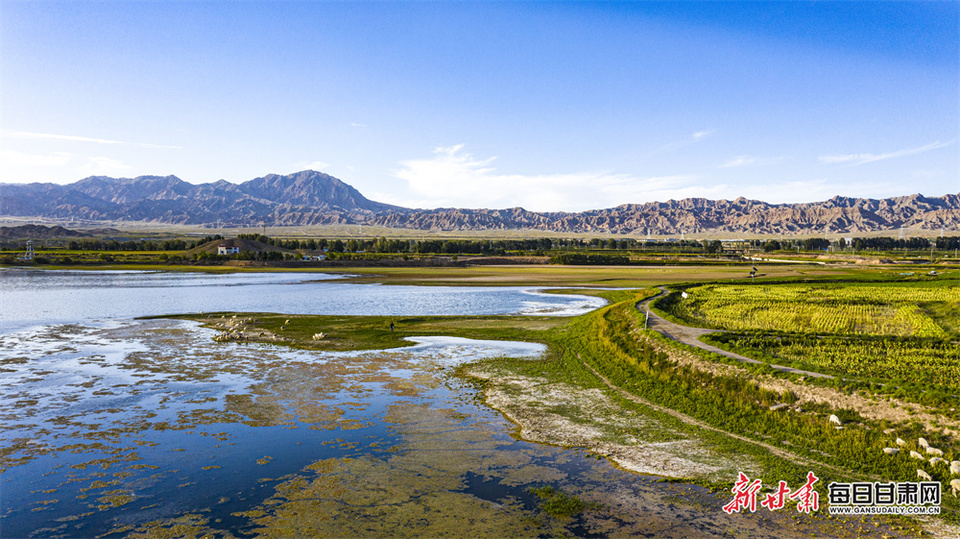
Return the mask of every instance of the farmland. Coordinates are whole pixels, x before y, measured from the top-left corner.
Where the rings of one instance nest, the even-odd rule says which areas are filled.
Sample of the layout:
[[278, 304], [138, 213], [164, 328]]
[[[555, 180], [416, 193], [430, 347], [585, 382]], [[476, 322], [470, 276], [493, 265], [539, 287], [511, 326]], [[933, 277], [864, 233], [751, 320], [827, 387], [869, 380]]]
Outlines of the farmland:
[[[830, 336], [820, 337], [802, 334], [768, 334], [759, 333], [732, 333], [711, 335], [706, 341], [743, 354], [773, 363], [859, 380], [884, 384], [884, 389], [898, 397], [930, 404], [940, 401], [949, 404], [953, 400], [946, 397], [946, 393], [960, 391], [960, 347], [950, 341], [931, 339], [905, 338]], [[896, 388], [890, 388], [890, 382], [896, 382]], [[937, 392], [941, 398], [935, 399]]]
[[682, 320], [698, 325], [739, 331], [759, 330], [848, 335], [882, 335], [945, 338], [956, 321], [941, 313], [960, 312], [960, 287], [949, 286], [950, 280], [940, 279], [935, 281], [914, 283], [826, 284], [738, 285], [734, 286], [714, 285], [695, 286], [686, 290], [687, 297], [675, 297], [669, 302], [669, 312]]
[[[725, 432], [743, 434], [758, 442], [769, 441], [782, 448], [788, 448], [795, 458], [779, 461], [775, 473], [789, 478], [804, 458], [821, 464], [829, 475], [837, 474], [835, 466], [856, 477], [908, 481], [921, 468], [945, 484], [951, 476], [945, 468], [912, 459], [905, 450], [896, 455], [885, 455], [882, 448], [894, 446], [897, 438], [905, 439], [908, 450], [922, 450], [915, 440], [926, 437], [952, 459], [958, 458], [956, 399], [956, 344], [929, 339], [847, 335], [845, 341], [821, 342], [821, 349], [832, 348], [832, 368], [808, 362], [801, 365], [822, 372], [852, 371], [859, 365], [862, 373], [869, 373], [911, 400], [920, 401], [925, 397], [940, 408], [927, 425], [921, 424], [919, 411], [932, 409], [910, 405], [903, 421], [876, 417], [874, 404], [894, 410], [901, 404], [882, 396], [856, 397], [842, 379], [832, 380], [819, 399], [808, 398], [805, 386], [815, 381], [786, 376], [792, 380], [781, 382], [770, 372], [757, 371], [747, 376], [745, 367], [731, 365], [721, 369], [702, 366], [711, 362], [708, 356], [694, 362], [678, 361], [686, 351], [643, 328], [642, 318], [628, 301], [607, 308], [591, 318], [582, 335], [594, 335], [594, 345], [581, 352], [584, 359], [618, 386], [636, 395], [702, 421]], [[759, 349], [779, 351], [772, 343], [780, 342], [784, 349], [795, 339], [807, 338], [794, 351], [798, 360], [807, 357], [818, 337], [807, 333], [791, 335], [756, 332], [752, 342]], [[917, 287], [919, 297], [939, 298], [935, 288]], [[826, 419], [831, 413], [842, 417], [843, 428], [835, 429]], [[808, 285], [787, 285], [786, 296], [813, 288]], [[862, 302], [865, 292], [854, 285], [850, 297]], [[839, 403], [861, 402], [864, 408], [840, 408]], [[940, 291], [950, 296], [951, 282], [942, 282]], [[838, 285], [831, 301], [848, 294]], [[903, 289], [889, 301], [906, 301]], [[949, 510], [944, 513], [955, 519], [957, 514]], [[936, 387], [938, 381], [948, 387]], [[874, 300], [882, 304], [881, 295]], [[749, 351], [745, 345], [739, 352]]]
[[707, 285], [688, 288], [686, 299], [679, 293], [672, 294], [662, 305], [673, 316], [690, 324], [732, 330], [705, 336], [704, 341], [763, 361], [833, 375], [857, 382], [851, 387], [864, 387], [918, 403], [950, 405], [954, 400], [947, 395], [960, 387], [960, 349], [957, 345], [956, 313], [960, 311], [960, 291], [952, 277], [927, 281], [891, 283], [775, 284], [759, 286], [739, 285]]

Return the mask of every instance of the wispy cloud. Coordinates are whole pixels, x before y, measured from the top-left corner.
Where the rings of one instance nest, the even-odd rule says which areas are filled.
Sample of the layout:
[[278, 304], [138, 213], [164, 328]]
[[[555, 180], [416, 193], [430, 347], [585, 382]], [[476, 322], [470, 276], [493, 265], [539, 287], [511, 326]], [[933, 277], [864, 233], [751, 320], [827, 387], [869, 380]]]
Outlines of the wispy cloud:
[[856, 154], [827, 155], [821, 156], [817, 159], [823, 164], [841, 164], [860, 165], [873, 162], [915, 155], [952, 145], [957, 141], [952, 140], [947, 142], [935, 142], [921, 147], [905, 149], [881, 154], [872, 154], [868, 153]]
[[123, 141], [81, 136], [17, 131], [3, 131], [2, 135], [6, 137], [24, 139], [35, 139], [79, 142], [108, 145], [125, 145], [146, 148], [169, 149], [183, 149], [179, 146], [175, 146]]
[[719, 168], [730, 168], [773, 165], [781, 162], [785, 159], [783, 156], [773, 157], [761, 157], [745, 155], [739, 155], [719, 165]]
[[705, 186], [696, 184], [703, 179], [694, 175], [673, 175], [653, 177], [641, 177], [604, 171], [530, 175], [502, 173], [493, 166], [496, 157], [482, 159], [465, 152], [463, 144], [436, 148], [430, 158], [403, 160], [394, 176], [405, 181], [416, 198], [403, 199], [376, 194], [386, 202], [415, 207], [442, 207], [446, 206], [500, 208], [520, 206], [533, 211], [578, 211], [615, 206], [619, 204], [695, 196], [719, 196], [727, 189], [726, 185]]
[[658, 147], [651, 150], [644, 155], [645, 158], [649, 158], [659, 154], [674, 152], [694, 145], [713, 136], [716, 130], [701, 130], [686, 136], [672, 140]]
[[707, 138], [713, 135], [715, 131], [713, 130], [701, 130], [703, 131], [698, 131], [692, 134], [691, 137], [694, 141], [698, 141], [702, 139]]

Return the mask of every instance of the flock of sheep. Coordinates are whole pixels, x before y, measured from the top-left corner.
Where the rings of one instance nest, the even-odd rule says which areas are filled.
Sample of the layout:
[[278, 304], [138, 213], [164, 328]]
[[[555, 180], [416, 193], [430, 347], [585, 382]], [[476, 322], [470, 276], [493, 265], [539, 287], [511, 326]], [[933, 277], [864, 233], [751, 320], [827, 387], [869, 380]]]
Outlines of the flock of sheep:
[[[925, 451], [926, 455], [932, 455], [929, 459], [929, 463], [933, 466], [948, 463], [943, 457], [943, 453], [940, 449], [930, 446], [926, 439], [921, 437], [917, 442], [917, 446]], [[960, 460], [954, 460], [949, 462], [949, 467], [950, 475], [960, 475]], [[950, 482], [951, 492], [955, 498], [960, 490], [960, 478], [952, 478]], [[917, 469], [917, 478], [924, 481], [932, 481], [932, 478], [925, 470]], [[886, 447], [882, 449], [885, 455], [894, 455], [900, 452], [900, 447]], [[835, 415], [830, 415], [828, 419], [830, 423], [837, 425], [837, 428], [842, 428], [840, 419]], [[926, 460], [926, 456], [914, 450], [910, 450], [910, 456], [915, 459]], [[901, 446], [906, 446], [908, 442], [898, 437], [896, 439], [896, 445]]]
[[[273, 333], [254, 326], [259, 323], [258, 319], [249, 317], [245, 318], [239, 318], [235, 315], [228, 318], [221, 314], [218, 327], [223, 331], [214, 337], [214, 340], [221, 343], [234, 341], [241, 342], [245, 342], [251, 339], [262, 341], [266, 340], [270, 341], [285, 340], [278, 337]], [[207, 318], [214, 318], [214, 315], [208, 315]], [[285, 329], [285, 326], [281, 326], [281, 330]], [[289, 324], [289, 319], [285, 322]]]

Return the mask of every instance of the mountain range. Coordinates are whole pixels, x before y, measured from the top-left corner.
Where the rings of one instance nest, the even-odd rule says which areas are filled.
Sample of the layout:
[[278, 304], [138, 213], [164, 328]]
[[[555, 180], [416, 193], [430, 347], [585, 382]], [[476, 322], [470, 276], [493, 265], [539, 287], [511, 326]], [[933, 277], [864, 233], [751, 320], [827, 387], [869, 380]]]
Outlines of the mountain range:
[[520, 208], [498, 209], [463, 209], [459, 208], [411, 209], [370, 201], [352, 186], [322, 172], [304, 171], [288, 175], [267, 175], [237, 185], [223, 180], [206, 184], [191, 184], [173, 176], [144, 176], [132, 178], [89, 177], [68, 185], [43, 183], [21, 184], [0, 184], [0, 216], [109, 221], [138, 221], [196, 225], [220, 223], [224, 226], [296, 226], [334, 224], [359, 224], [423, 230], [499, 230], [522, 229], [546, 231], [657, 235], [708, 232], [775, 234], [849, 233], [894, 230], [899, 228], [956, 231], [960, 226], [960, 195], [950, 194], [939, 197], [925, 197], [919, 194], [883, 199], [854, 198], [837, 196], [824, 202], [773, 204], [741, 197], [734, 200], [711, 200], [700, 198], [622, 205], [613, 208], [576, 212], [533, 212]]

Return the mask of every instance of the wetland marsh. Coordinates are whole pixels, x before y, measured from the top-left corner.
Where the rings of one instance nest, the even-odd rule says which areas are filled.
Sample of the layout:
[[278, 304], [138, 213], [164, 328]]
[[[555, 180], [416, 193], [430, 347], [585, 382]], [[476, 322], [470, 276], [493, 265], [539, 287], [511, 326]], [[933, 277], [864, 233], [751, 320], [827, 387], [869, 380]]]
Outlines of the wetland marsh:
[[[574, 315], [605, 304], [598, 296], [547, 295], [525, 289], [446, 288], [454, 312], [443, 312], [438, 303], [410, 301], [437, 291], [429, 288], [348, 285], [363, 313], [288, 314], [289, 305], [263, 300], [264, 287], [282, 288], [285, 296], [322, 312], [315, 299], [342, 285], [299, 275], [170, 276], [159, 274], [113, 275], [101, 286], [75, 285], [86, 294], [140, 298], [142, 314], [195, 313], [179, 318], [139, 319], [95, 305], [90, 315], [65, 323], [69, 308], [15, 320], [7, 309], [0, 338], [0, 469], [0, 532], [4, 537], [397, 536], [523, 536], [772, 537], [857, 536], [861, 522], [779, 512], [727, 515], [720, 509], [730, 496], [699, 485], [724, 483], [741, 469], [757, 475], [769, 468], [770, 457], [751, 445], [734, 441], [622, 397], [574, 360], [541, 343], [562, 343], [574, 326], [555, 314]], [[286, 338], [281, 342], [215, 342], [214, 338], [235, 315], [209, 312], [246, 301], [245, 293], [262, 299], [246, 317]], [[4, 274], [4, 302], [37, 298], [39, 289], [14, 289]], [[177, 310], [181, 296], [198, 302], [198, 292], [215, 306]], [[884, 520], [870, 527], [878, 536], [904, 533]], [[605, 292], [610, 301], [630, 300], [629, 292]], [[71, 283], [74, 272], [50, 274], [59, 283]], [[701, 484], [660, 481], [664, 477], [695, 478]], [[156, 295], [172, 299], [172, 306], [146, 301]], [[304, 336], [324, 330], [326, 338], [313, 342]], [[67, 285], [59, 284], [62, 298], [74, 298]], [[394, 288], [400, 300], [384, 302]], [[393, 307], [410, 310], [394, 317]]]

